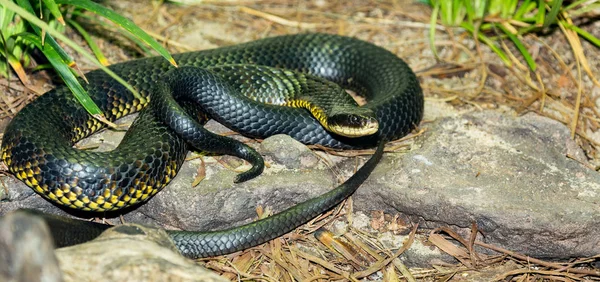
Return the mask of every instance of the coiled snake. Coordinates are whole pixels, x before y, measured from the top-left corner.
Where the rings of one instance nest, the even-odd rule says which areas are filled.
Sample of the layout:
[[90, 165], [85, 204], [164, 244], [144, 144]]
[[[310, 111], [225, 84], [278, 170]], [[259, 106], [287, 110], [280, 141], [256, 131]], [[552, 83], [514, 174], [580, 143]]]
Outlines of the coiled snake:
[[[317, 144], [334, 148], [373, 147], [380, 144], [375, 154], [354, 176], [330, 192], [260, 221], [223, 231], [209, 232], [188, 232], [168, 231], [183, 254], [190, 257], [211, 256], [235, 251], [259, 244], [288, 232], [344, 200], [366, 179], [380, 158], [384, 141], [395, 139], [407, 134], [421, 119], [423, 108], [422, 92], [414, 73], [402, 60], [387, 50], [357, 39], [327, 34], [305, 34], [275, 37], [223, 48], [178, 54], [174, 58], [182, 68], [175, 70], [160, 57], [146, 58], [113, 65], [111, 69], [138, 90], [144, 98], [138, 99], [102, 71], [88, 72], [86, 90], [110, 121], [143, 109], [119, 146], [111, 152], [93, 152], [74, 149], [74, 143], [102, 128], [102, 124], [90, 116], [77, 102], [66, 87], [58, 87], [36, 99], [17, 114], [5, 131], [2, 146], [2, 159], [12, 173], [42, 196], [55, 203], [77, 209], [96, 211], [114, 210], [143, 202], [166, 186], [180, 168], [190, 144], [198, 149], [239, 156], [254, 164], [251, 170], [238, 176], [238, 182], [257, 176], [262, 170], [262, 158], [251, 148], [236, 141], [209, 133], [200, 127], [207, 118], [213, 118], [244, 135], [263, 138], [275, 134], [287, 134], [306, 144]], [[277, 98], [255, 98], [257, 92], [290, 92], [329, 88], [329, 84], [312, 84], [305, 81], [319, 81], [323, 79], [337, 83], [367, 97], [367, 104], [356, 109], [357, 113], [337, 114], [336, 102], [320, 107], [323, 103], [308, 95], [283, 100], [279, 103], [290, 107], [267, 105], [260, 102], [276, 103]], [[77, 236], [59, 231], [55, 239], [59, 245], [73, 244], [96, 237], [107, 226], [84, 223]], [[369, 126], [359, 119], [363, 112], [370, 112], [378, 122], [372, 135], [360, 137], [352, 136], [354, 130]], [[181, 106], [172, 104], [171, 98], [155, 98], [155, 92], [169, 92], [184, 93], [180, 98]], [[58, 230], [61, 223], [74, 221], [45, 215], [52, 229]], [[247, 91], [251, 97], [228, 94], [245, 92], [255, 82], [259, 83], [258, 91]], [[349, 126], [333, 134], [321, 125], [334, 129], [345, 124]], [[150, 93], [153, 107], [146, 107]], [[281, 79], [270, 79], [271, 74], [281, 75]], [[191, 99], [201, 99], [203, 104], [197, 104]], [[198, 117], [191, 119], [183, 110]]]

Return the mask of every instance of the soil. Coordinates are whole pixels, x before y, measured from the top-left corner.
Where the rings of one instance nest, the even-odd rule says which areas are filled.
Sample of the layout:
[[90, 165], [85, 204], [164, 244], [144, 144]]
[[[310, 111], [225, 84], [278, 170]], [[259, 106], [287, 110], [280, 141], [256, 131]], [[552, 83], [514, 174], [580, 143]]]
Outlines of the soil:
[[[587, 165], [594, 169], [600, 167], [600, 156], [597, 150], [600, 145], [600, 117], [597, 110], [600, 106], [600, 85], [593, 79], [600, 79], [600, 50], [585, 40], [581, 42], [590, 71], [578, 70], [572, 47], [562, 32], [557, 28], [549, 29], [546, 34], [531, 34], [522, 39], [538, 65], [536, 73], [529, 71], [514, 45], [508, 40], [503, 41], [504, 47], [516, 58], [512, 66], [507, 66], [485, 45], [478, 44], [461, 30], [436, 25], [435, 45], [438, 55], [437, 59], [430, 46], [429, 36], [430, 7], [407, 0], [329, 1], [320, 0], [302, 1], [246, 0], [210, 1], [191, 1], [199, 4], [185, 5], [172, 2], [159, 4], [151, 1], [111, 1], [102, 2], [130, 19], [157, 38], [173, 53], [219, 47], [277, 35], [308, 32], [325, 32], [357, 37], [387, 48], [406, 60], [419, 77], [427, 100], [439, 102], [445, 106], [437, 108], [439, 112], [426, 113], [423, 125], [436, 118], [456, 113], [492, 109], [511, 115], [522, 115], [528, 112], [535, 112], [571, 126], [577, 104], [580, 99], [578, 122], [573, 137], [587, 154]], [[21, 86], [17, 80], [0, 79], [0, 85], [10, 85], [0, 103], [1, 113], [0, 127], [4, 127], [15, 113], [30, 100], [50, 88], [52, 75], [45, 72], [30, 75], [35, 92]], [[116, 31], [107, 32], [92, 21], [84, 26], [89, 29], [111, 63], [119, 62], [142, 56], [140, 49]], [[527, 265], [523, 261], [510, 259], [500, 260], [495, 264], [480, 268], [474, 275], [486, 280]], [[227, 278], [237, 279], [228, 264], [215, 260], [202, 262], [208, 267], [221, 273]], [[424, 280], [441, 279], [452, 276], [437, 268], [418, 270]], [[268, 265], [277, 265], [278, 259], [261, 257], [265, 260], [259, 266], [246, 270], [255, 274]], [[600, 22], [591, 21], [581, 27], [599, 38]], [[78, 67], [84, 72], [96, 68], [93, 63], [77, 58]], [[236, 265], [248, 253], [225, 257]], [[467, 270], [460, 264], [443, 268], [459, 271]], [[80, 37], [73, 31], [68, 31], [69, 35], [85, 45]], [[453, 281], [465, 280], [465, 276], [454, 276]], [[283, 267], [282, 271], [294, 271]]]

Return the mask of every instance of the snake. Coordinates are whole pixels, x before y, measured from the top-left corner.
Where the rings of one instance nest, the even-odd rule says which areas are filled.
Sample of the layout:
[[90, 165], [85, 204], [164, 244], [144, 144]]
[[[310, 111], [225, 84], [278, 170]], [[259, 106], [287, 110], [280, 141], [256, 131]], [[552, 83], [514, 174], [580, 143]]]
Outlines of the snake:
[[[96, 212], [112, 211], [142, 204], [162, 189], [175, 177], [191, 147], [212, 152], [234, 155], [247, 160], [253, 165], [251, 169], [238, 175], [236, 181], [245, 181], [261, 174], [264, 163], [259, 154], [246, 144], [209, 132], [201, 127], [210, 117], [245, 136], [263, 138], [277, 134], [286, 134], [303, 143], [339, 149], [378, 148], [369, 160], [348, 180], [325, 194], [293, 206], [277, 214], [248, 224], [219, 231], [167, 231], [181, 253], [191, 259], [229, 253], [260, 244], [289, 232], [338, 204], [350, 195], [366, 180], [382, 156], [384, 143], [405, 136], [420, 122], [423, 112], [423, 94], [416, 75], [404, 61], [386, 49], [356, 38], [330, 34], [311, 33], [279, 36], [214, 49], [182, 53], [173, 55], [180, 67], [176, 68], [160, 57], [142, 58], [112, 65], [108, 67], [137, 90], [141, 96], [136, 96], [100, 69], [86, 73], [84, 85], [89, 96], [98, 106], [110, 122], [129, 114], [140, 112], [117, 148], [108, 152], [96, 152], [73, 147], [76, 142], [104, 128], [105, 124], [88, 114], [65, 86], [59, 86], [32, 101], [16, 114], [4, 132], [0, 156], [10, 172], [44, 198], [57, 205], [72, 209]], [[366, 104], [349, 109], [350, 113], [339, 113], [335, 102], [325, 105], [309, 94], [282, 99], [275, 92], [293, 92], [299, 88], [312, 88], [307, 81], [316, 81], [317, 89], [330, 88], [329, 81], [366, 98]], [[94, 238], [108, 226], [43, 214], [59, 246], [78, 244]], [[155, 93], [178, 92], [180, 88], [189, 94], [177, 105]], [[264, 86], [275, 97], [260, 98], [227, 94], [244, 92], [255, 93]], [[201, 106], [191, 98], [205, 92], [205, 103]], [[278, 73], [279, 79], [270, 78]]]

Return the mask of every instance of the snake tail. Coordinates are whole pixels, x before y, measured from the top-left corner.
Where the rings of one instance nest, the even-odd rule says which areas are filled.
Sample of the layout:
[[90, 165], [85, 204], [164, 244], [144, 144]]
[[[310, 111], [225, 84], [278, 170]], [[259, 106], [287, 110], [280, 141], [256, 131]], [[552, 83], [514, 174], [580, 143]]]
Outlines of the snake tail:
[[[298, 204], [272, 216], [241, 226], [218, 231], [201, 232], [191, 231], [180, 231], [166, 230], [169, 235], [182, 255], [192, 259], [228, 254], [261, 244], [290, 232], [318, 215], [323, 213], [337, 205], [354, 193], [359, 186], [367, 179], [383, 155], [384, 142], [381, 142], [374, 154], [359, 170], [342, 184], [330, 191], [320, 196]], [[94, 239], [111, 226], [103, 224], [69, 218], [48, 214], [33, 210], [21, 210], [25, 212], [37, 216], [45, 221], [49, 227], [56, 247], [65, 247], [87, 242]]]
[[[143, 203], [160, 191], [175, 177], [192, 145], [236, 155], [251, 162], [254, 167], [238, 176], [237, 181], [246, 180], [260, 173], [264, 164], [256, 152], [239, 142], [223, 139], [201, 130], [185, 139], [175, 132], [202, 125], [209, 117], [245, 136], [263, 138], [278, 134], [286, 134], [303, 143], [341, 149], [372, 148], [383, 142], [400, 138], [415, 128], [422, 118], [424, 103], [423, 94], [417, 77], [405, 62], [390, 51], [359, 39], [329, 34], [300, 34], [267, 38], [233, 46], [173, 55], [180, 67], [188, 66], [215, 72], [230, 86], [219, 85], [219, 79], [201, 73], [205, 80], [218, 83], [200, 86], [196, 89], [217, 87], [216, 95], [208, 95], [209, 103], [201, 106], [184, 98], [179, 108], [163, 103], [158, 107], [171, 108], [177, 117], [166, 123], [154, 114], [155, 110], [148, 106], [159, 80], [174, 67], [161, 57], [146, 58], [110, 65], [110, 69], [134, 87], [142, 95], [138, 98], [100, 69], [86, 73], [87, 83], [82, 82], [91, 99], [98, 105], [108, 120], [113, 121], [132, 113], [140, 113], [117, 148], [105, 152], [81, 150], [74, 144], [106, 126], [87, 113], [64, 84], [37, 98], [17, 113], [4, 132], [0, 156], [10, 172], [44, 198], [67, 208], [96, 212], [115, 211]], [[380, 147], [376, 154], [349, 180], [331, 192], [264, 220], [228, 230], [204, 233], [184, 232], [171, 234], [184, 255], [192, 257], [221, 254], [264, 242], [288, 231], [336, 204], [349, 195], [366, 179], [381, 156]], [[347, 117], [338, 114], [339, 102], [332, 102], [333, 108], [327, 109], [328, 100], [302, 94], [293, 98], [290, 107], [271, 105], [256, 106], [251, 99], [220, 97], [222, 90], [250, 91], [247, 86], [273, 88], [272, 93], [293, 92], [306, 86], [342, 92], [339, 88], [318, 83], [317, 80], [328, 80], [365, 97], [366, 103]], [[174, 72], [170, 77], [181, 82], [166, 88], [177, 88], [189, 79]], [[332, 127], [351, 125], [349, 130], [342, 128], [340, 133], [330, 132], [323, 123], [324, 119]], [[90, 232], [63, 224], [63, 232], [82, 232], [90, 236]], [[359, 116], [376, 118], [377, 124], [363, 124]], [[356, 127], [377, 132], [366, 136], [348, 137], [365, 133]], [[208, 143], [193, 144], [194, 134]], [[183, 115], [197, 116], [194, 123]], [[95, 234], [103, 228], [96, 226]], [[167, 123], [177, 125], [174, 130]], [[222, 116], [212, 116], [219, 111]], [[304, 77], [294, 72], [305, 73]], [[192, 114], [198, 108], [200, 113]]]
[[[75, 209], [99, 212], [117, 210], [145, 202], [165, 187], [175, 177], [183, 162], [190, 145], [147, 109], [150, 94], [162, 76], [174, 68], [158, 56], [115, 64], [108, 67], [139, 91], [143, 98], [138, 98], [100, 69], [86, 73], [87, 83], [83, 83], [92, 100], [98, 105], [108, 120], [113, 121], [133, 112], [140, 114], [118, 147], [114, 151], [100, 152], [78, 149], [72, 145], [105, 126], [86, 112], [66, 86], [59, 86], [28, 104], [13, 119], [5, 130], [0, 154], [9, 171], [39, 194], [54, 203]], [[365, 96], [367, 103], [360, 107], [373, 112], [378, 120], [377, 133], [366, 136], [351, 138], [327, 131], [311, 113], [303, 108], [266, 106], [260, 109], [245, 102], [236, 104], [220, 103], [215, 98], [210, 107], [203, 107], [208, 117], [210, 111], [221, 111], [226, 115], [215, 119], [229, 128], [246, 136], [264, 138], [277, 134], [286, 134], [303, 143], [343, 149], [373, 147], [381, 140], [397, 139], [411, 131], [420, 121], [423, 111], [423, 96], [417, 77], [404, 61], [388, 50], [358, 39], [327, 34], [302, 34], [269, 38], [222, 48], [173, 55], [179, 65], [203, 68], [231, 65], [258, 65], [280, 69], [282, 73], [297, 71], [332, 81]], [[238, 182], [257, 173], [261, 162], [254, 152], [231, 141], [223, 141], [224, 147], [237, 148], [233, 152], [253, 163], [253, 170], [238, 177]], [[252, 82], [269, 81], [269, 75], [236, 76], [235, 67], [222, 67], [224, 74], [233, 73], [232, 79]], [[275, 87], [283, 90], [303, 83], [299, 77]]]

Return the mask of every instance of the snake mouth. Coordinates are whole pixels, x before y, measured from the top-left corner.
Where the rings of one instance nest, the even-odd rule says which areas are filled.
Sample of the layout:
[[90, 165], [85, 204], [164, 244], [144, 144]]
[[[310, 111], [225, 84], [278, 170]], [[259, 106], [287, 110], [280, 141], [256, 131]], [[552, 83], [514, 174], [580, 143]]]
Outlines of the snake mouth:
[[328, 119], [329, 129], [332, 132], [342, 136], [354, 138], [359, 137], [371, 135], [376, 133], [379, 128], [379, 124], [377, 120], [373, 117], [360, 115], [350, 114], [340, 114], [333, 116]]

